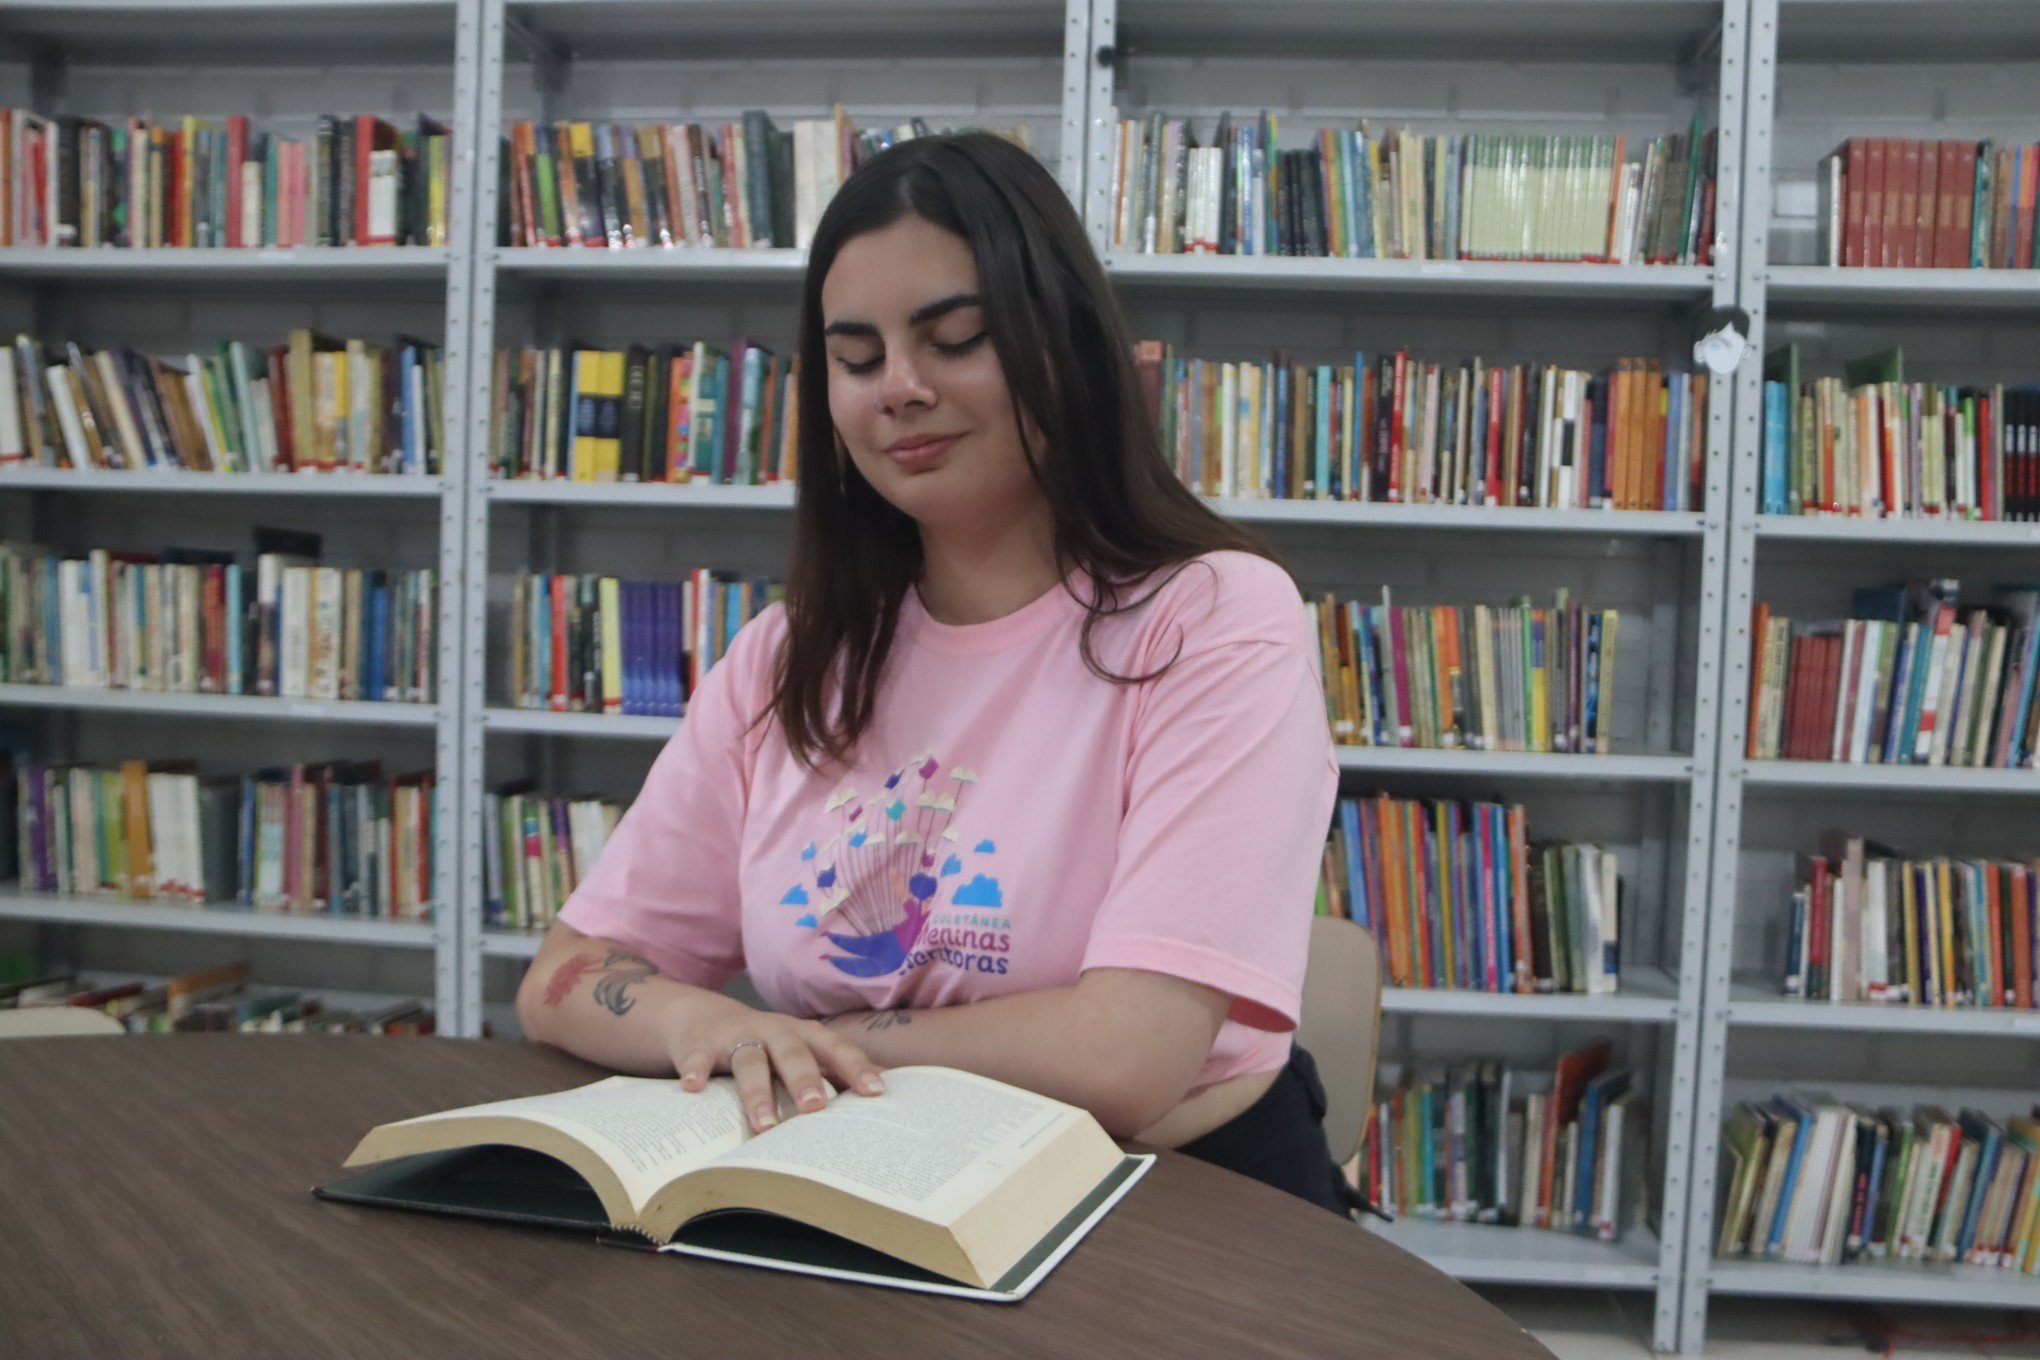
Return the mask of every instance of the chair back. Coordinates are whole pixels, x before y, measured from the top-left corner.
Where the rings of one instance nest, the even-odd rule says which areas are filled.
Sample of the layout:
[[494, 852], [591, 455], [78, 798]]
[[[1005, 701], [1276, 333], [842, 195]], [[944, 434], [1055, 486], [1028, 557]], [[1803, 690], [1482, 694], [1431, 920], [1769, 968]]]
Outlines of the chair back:
[[1377, 941], [1365, 927], [1344, 917], [1313, 917], [1300, 1023], [1294, 1037], [1314, 1058], [1327, 1094], [1326, 1134], [1334, 1159], [1343, 1164], [1355, 1151], [1373, 1098], [1382, 997], [1381, 961]]
[[38, 1006], [32, 1007], [0, 1009], [0, 1039], [77, 1035], [124, 1034], [125, 1028], [120, 1021], [102, 1011], [80, 1006]]

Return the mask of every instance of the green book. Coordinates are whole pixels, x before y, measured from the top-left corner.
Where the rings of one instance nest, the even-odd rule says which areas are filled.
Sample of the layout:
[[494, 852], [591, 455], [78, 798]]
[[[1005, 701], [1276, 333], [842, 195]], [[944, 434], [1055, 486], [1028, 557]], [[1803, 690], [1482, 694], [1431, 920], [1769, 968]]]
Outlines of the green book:
[[1894, 347], [1850, 361], [1844, 367], [1845, 382], [1851, 388], [1886, 383], [1903, 384], [1902, 362], [1903, 358], [1902, 348]]

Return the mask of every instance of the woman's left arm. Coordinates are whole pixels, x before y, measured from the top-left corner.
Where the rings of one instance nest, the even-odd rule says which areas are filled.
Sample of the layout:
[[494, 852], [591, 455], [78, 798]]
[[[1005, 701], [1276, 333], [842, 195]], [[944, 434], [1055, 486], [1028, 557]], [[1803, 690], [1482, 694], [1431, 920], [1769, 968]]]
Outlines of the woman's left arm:
[[1076, 984], [935, 1009], [852, 1012], [829, 1022], [884, 1067], [936, 1063], [988, 1076], [1089, 1110], [1113, 1137], [1132, 1137], [1155, 1124], [1187, 1094], [1208, 1057], [1231, 1000], [1226, 992], [1178, 977], [1135, 969], [1101, 968], [1085, 972]]

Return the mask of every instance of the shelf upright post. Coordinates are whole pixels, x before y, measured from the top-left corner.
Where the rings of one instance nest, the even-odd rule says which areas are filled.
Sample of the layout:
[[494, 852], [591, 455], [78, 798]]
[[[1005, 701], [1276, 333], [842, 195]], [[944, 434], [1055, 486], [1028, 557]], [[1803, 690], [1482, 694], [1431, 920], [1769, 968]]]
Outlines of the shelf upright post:
[[[1690, 1193], [1679, 1331], [1680, 1348], [1694, 1354], [1704, 1345], [1714, 1232], [1714, 1208], [1725, 1075], [1746, 740], [1757, 489], [1762, 429], [1762, 361], [1764, 346], [1764, 276], [1771, 205], [1773, 113], [1775, 107], [1778, 0], [1727, 0], [1723, 42], [1723, 137], [1733, 128], [1743, 132], [1739, 172], [1733, 179], [1724, 161], [1722, 185], [1738, 185], [1739, 211], [1719, 210], [1717, 219], [1737, 240], [1733, 266], [1718, 276], [1750, 318], [1749, 353], [1735, 373], [1732, 409], [1731, 493], [1725, 501], [1710, 500], [1710, 521], [1727, 527], [1710, 530], [1710, 559], [1716, 559], [1720, 598], [1714, 643], [1703, 650], [1717, 659], [1716, 675], [1703, 700], [1721, 719], [1705, 740], [1714, 755], [1712, 881], [1717, 910], [1704, 911], [1705, 953], [1688, 955], [1681, 974], [1690, 980], [1704, 975], [1704, 1003], [1693, 1083]], [[1733, 58], [1742, 63], [1733, 86], [1726, 69]], [[1728, 106], [1732, 91], [1739, 103], [1732, 120]]]
[[1085, 201], [1088, 116], [1090, 98], [1092, 0], [1066, 0], [1062, 32], [1061, 132], [1058, 177], [1064, 191], [1081, 215]]
[[467, 200], [471, 206], [463, 237], [471, 280], [468, 308], [463, 320], [467, 351], [465, 390], [472, 395], [464, 410], [463, 553], [457, 616], [448, 630], [463, 658], [458, 710], [461, 790], [456, 837], [460, 849], [459, 914], [460, 1035], [480, 1036], [483, 1022], [483, 852], [480, 823], [485, 804], [484, 721], [487, 690], [487, 627], [490, 469], [483, 465], [489, 448], [497, 280], [495, 226], [498, 219], [499, 128], [503, 103], [504, 58], [507, 33], [504, 0], [461, 0], [475, 11], [475, 32], [462, 60], [471, 62], [473, 93], [469, 105], [474, 129]]
[[1102, 255], [1108, 250], [1113, 212], [1112, 185], [1118, 122], [1114, 99], [1117, 77], [1116, 40], [1117, 0], [1089, 0], [1089, 40], [1082, 58], [1088, 74], [1084, 145], [1088, 164], [1082, 179], [1082, 214], [1091, 233], [1094, 248]]
[[471, 324], [476, 211], [470, 185], [481, 131], [475, 104], [483, 0], [455, 0], [453, 113], [455, 159], [448, 225], [442, 459], [440, 494], [438, 573], [436, 762], [434, 860], [435, 1009], [442, 1033], [464, 1037], [480, 1034], [471, 1018], [470, 991], [462, 964], [467, 946], [465, 872], [466, 770], [461, 741], [465, 721], [464, 688], [468, 671], [461, 642], [472, 462], [483, 444], [470, 443], [469, 413], [488, 404], [473, 400]]

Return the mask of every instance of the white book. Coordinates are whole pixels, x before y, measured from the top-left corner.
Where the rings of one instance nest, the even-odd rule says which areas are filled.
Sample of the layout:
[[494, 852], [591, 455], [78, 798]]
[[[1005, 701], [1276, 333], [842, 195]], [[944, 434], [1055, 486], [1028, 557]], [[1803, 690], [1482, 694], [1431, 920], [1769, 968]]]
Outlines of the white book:
[[1853, 1112], [1844, 1108], [1835, 1111], [1838, 1122], [1837, 1145], [1827, 1184], [1828, 1196], [1815, 1255], [1817, 1262], [1839, 1265], [1850, 1213], [1854, 1203], [1857, 1125]]
[[46, 369], [46, 387], [56, 412], [66, 455], [72, 467], [84, 469], [95, 465], [69, 380], [66, 365], [58, 364]]
[[370, 240], [395, 240], [398, 224], [398, 156], [394, 148], [369, 151], [368, 227]]
[[342, 603], [346, 575], [340, 568], [321, 566], [312, 568], [312, 609], [308, 683], [311, 698], [334, 700], [339, 698], [340, 641], [344, 618]]
[[1874, 1003], [1888, 1000], [1888, 914], [1888, 880], [1881, 861], [1871, 861], [1866, 871], [1863, 891], [1862, 952], [1862, 973], [1865, 997]]
[[175, 819], [173, 805], [175, 776], [160, 772], [150, 772], [144, 775], [144, 790], [154, 873], [149, 895], [164, 898], [179, 898], [183, 897], [182, 865], [174, 839]]
[[1827, 1191], [1839, 1129], [1835, 1108], [1823, 1106], [1815, 1109], [1814, 1126], [1793, 1187], [1783, 1244], [1783, 1258], [1790, 1262], [1813, 1262], [1828, 1197]]
[[308, 698], [311, 671], [313, 567], [286, 564], [281, 571], [278, 635], [279, 694], [284, 697]]
[[0, 466], [23, 462], [28, 456], [25, 431], [22, 423], [17, 371], [10, 358], [0, 364]]
[[[1221, 419], [1221, 442], [1218, 496], [1234, 496], [1237, 489], [1236, 477], [1238, 442], [1238, 422], [1235, 418]], [[1239, 364], [1227, 362], [1221, 365], [1220, 384], [1220, 412], [1231, 413], [1237, 410], [1239, 386]]]
[[211, 470], [218, 472], [237, 471], [238, 467], [215, 420], [203, 376], [203, 361], [196, 355], [187, 355], [183, 379], [196, 424], [201, 432]]

